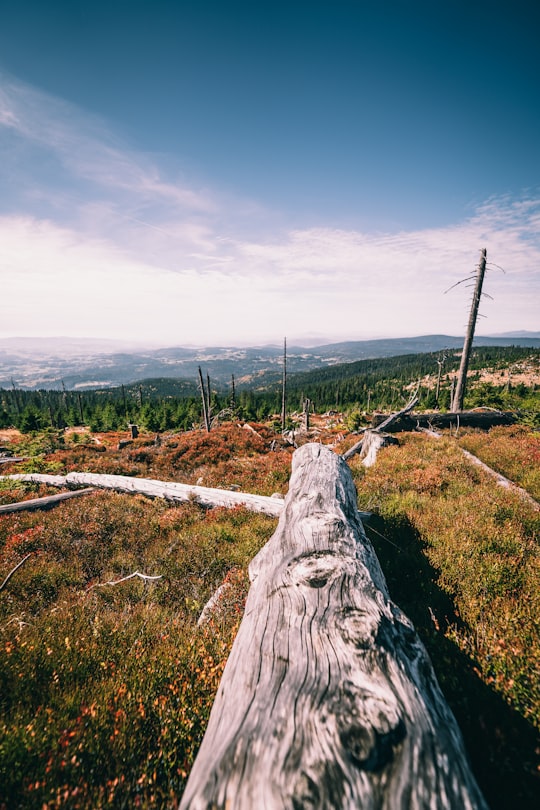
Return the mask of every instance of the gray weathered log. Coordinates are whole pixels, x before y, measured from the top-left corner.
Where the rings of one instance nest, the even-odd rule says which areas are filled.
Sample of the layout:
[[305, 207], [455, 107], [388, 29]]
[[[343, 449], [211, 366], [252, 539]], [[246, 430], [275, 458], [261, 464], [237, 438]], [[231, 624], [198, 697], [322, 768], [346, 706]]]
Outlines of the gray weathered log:
[[154, 479], [138, 478], [126, 476], [79, 472], [72, 472], [64, 476], [55, 476], [43, 474], [16, 474], [0, 477], [6, 479], [44, 483], [54, 486], [72, 487], [87, 486], [134, 494], [141, 494], [151, 498], [162, 498], [175, 502], [195, 502], [207, 507], [221, 506], [226, 507], [244, 506], [249, 510], [278, 517], [283, 508], [283, 499], [279, 497], [272, 497], [199, 486], [194, 486], [173, 482], [165, 482]]
[[20, 473], [16, 474], [0, 475], [0, 480], [9, 480], [45, 484], [56, 487], [67, 487], [67, 478], [66, 476], [41, 473]]
[[12, 513], [22, 511], [46, 510], [57, 505], [63, 501], [88, 494], [95, 491], [94, 487], [87, 488], [63, 493], [55, 495], [36, 498], [9, 504], [0, 505], [0, 514]]
[[476, 456], [463, 448], [460, 448], [462, 452], [469, 461], [480, 468], [490, 476], [495, 479], [498, 485], [516, 492], [536, 510], [540, 510], [540, 504], [524, 489], [520, 487], [510, 480], [487, 465]]
[[458, 726], [440, 691], [429, 658], [410, 621], [390, 599], [380, 566], [358, 518], [355, 489], [348, 466], [341, 457], [319, 444], [306, 444], [294, 453], [290, 487], [276, 532], [250, 565], [251, 586], [243, 619], [223, 675], [204, 738], [179, 807], [183, 810], [259, 810], [317, 808], [321, 810], [463, 808], [487, 808], [470, 770]]

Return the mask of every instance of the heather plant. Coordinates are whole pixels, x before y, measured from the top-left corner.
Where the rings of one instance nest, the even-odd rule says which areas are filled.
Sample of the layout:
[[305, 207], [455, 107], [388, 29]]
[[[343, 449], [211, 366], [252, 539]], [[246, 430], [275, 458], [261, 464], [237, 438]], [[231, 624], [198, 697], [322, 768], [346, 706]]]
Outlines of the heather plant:
[[[239, 617], [247, 585], [245, 566], [272, 533], [276, 520], [241, 509], [204, 510], [194, 504], [172, 507], [163, 502], [108, 493], [100, 493], [71, 501], [48, 513], [24, 512], [0, 517], [0, 570], [8, 571], [27, 554], [31, 555], [0, 596], [0, 806], [21, 808], [48, 807], [82, 807], [169, 806], [179, 799], [189, 768], [200, 740]], [[235, 587], [214, 621], [198, 629], [196, 622], [204, 604], [225, 578]], [[147, 581], [136, 577], [118, 582], [135, 571], [161, 578]]]
[[522, 807], [533, 807], [538, 788], [535, 743], [540, 725], [540, 642], [537, 619], [540, 614], [540, 555], [538, 544], [540, 513], [512, 491], [496, 486], [488, 475], [468, 462], [450, 437], [437, 440], [410, 434], [400, 436], [400, 446], [390, 446], [380, 453], [376, 465], [366, 471], [353, 461], [361, 508], [374, 511], [376, 516], [366, 529], [385, 571], [393, 597], [414, 621], [429, 650], [441, 685], [465, 732], [477, 774], [492, 806], [505, 807], [516, 797], [516, 778]]
[[540, 433], [522, 425], [507, 428], [495, 427], [486, 434], [476, 431], [467, 431], [459, 440], [460, 445], [477, 456], [489, 466], [524, 488], [536, 499], [540, 501]]

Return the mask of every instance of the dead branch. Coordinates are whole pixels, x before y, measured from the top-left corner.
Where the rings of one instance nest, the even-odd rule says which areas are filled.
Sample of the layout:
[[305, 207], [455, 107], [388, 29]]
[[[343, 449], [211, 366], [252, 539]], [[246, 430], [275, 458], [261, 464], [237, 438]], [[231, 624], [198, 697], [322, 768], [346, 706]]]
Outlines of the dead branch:
[[243, 429], [249, 431], [258, 437], [262, 439], [262, 437], [252, 426], [247, 423], [242, 424], [244, 425], [237, 425]]
[[392, 424], [394, 422], [404, 415], [410, 412], [418, 402], [418, 397], [416, 393], [410, 398], [408, 403], [399, 411], [391, 415], [375, 428], [378, 432], [382, 431]]
[[33, 552], [30, 552], [10, 571], [0, 586], [0, 593], [4, 589], [11, 578], [15, 573], [29, 558]]
[[136, 571], [131, 574], [114, 581], [109, 581], [102, 583], [97, 583], [89, 587], [88, 590], [99, 587], [111, 586], [115, 586], [131, 579], [137, 577], [144, 581], [155, 581], [163, 578], [163, 575], [154, 576], [143, 574], [137, 571]]
[[225, 580], [217, 589], [204, 606], [197, 622], [197, 626], [202, 626], [208, 622], [211, 618], [219, 609], [222, 604], [225, 597], [232, 587], [231, 583]]
[[463, 448], [460, 448], [465, 457], [475, 465], [481, 468], [482, 470], [495, 479], [498, 485], [511, 490], [518, 492], [520, 496], [530, 504], [536, 511], [540, 511], [540, 504], [524, 489], [520, 487], [513, 482], [490, 467], [483, 462], [477, 457]]
[[[387, 427], [412, 410], [419, 400], [416, 392], [415, 392], [403, 409], [389, 416], [379, 425], [371, 429], [364, 429], [364, 437], [343, 454], [344, 460], [348, 460], [354, 455], [362, 450], [368, 433], [380, 433]], [[371, 464], [375, 461], [374, 457], [371, 457]]]
[[95, 487], [85, 488], [86, 489], [72, 491], [50, 496], [22, 501], [10, 504], [0, 505], [0, 514], [4, 514], [22, 511], [30, 511], [50, 508], [65, 500], [85, 495], [95, 491]]
[[[363, 445], [364, 439], [363, 437], [344, 453], [342, 454], [344, 460], [347, 460], [357, 453], [361, 451]], [[365, 429], [361, 432], [365, 433]]]

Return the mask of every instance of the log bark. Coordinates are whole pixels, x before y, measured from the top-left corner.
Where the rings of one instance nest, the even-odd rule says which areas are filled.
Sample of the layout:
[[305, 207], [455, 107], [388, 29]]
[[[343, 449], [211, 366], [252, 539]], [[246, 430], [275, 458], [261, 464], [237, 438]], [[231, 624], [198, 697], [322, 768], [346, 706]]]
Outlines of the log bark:
[[94, 487], [62, 493], [55, 495], [22, 501], [15, 503], [0, 505], [0, 514], [15, 513], [13, 512], [40, 510], [48, 509], [66, 500], [76, 497], [80, 497], [95, 491]]
[[252, 511], [278, 517], [283, 509], [283, 500], [280, 496], [272, 497], [199, 486], [194, 486], [173, 482], [165, 482], [154, 479], [138, 478], [126, 476], [79, 472], [73, 472], [63, 476], [55, 476], [43, 474], [15, 474], [8, 476], [0, 476], [0, 478], [42, 483], [46, 483], [53, 486], [72, 487], [86, 486], [112, 490], [125, 493], [141, 494], [151, 498], [162, 498], [175, 502], [195, 502], [207, 507], [221, 506], [230, 508], [241, 505]]
[[295, 452], [290, 487], [276, 532], [250, 565], [251, 586], [243, 619], [224, 672], [205, 735], [180, 805], [181, 810], [316, 808], [320, 810], [454, 808], [487, 808], [468, 765], [458, 726], [441, 693], [426, 652], [406, 615], [391, 601], [380, 566], [358, 518], [355, 489], [348, 466], [341, 457], [319, 444], [307, 444]]

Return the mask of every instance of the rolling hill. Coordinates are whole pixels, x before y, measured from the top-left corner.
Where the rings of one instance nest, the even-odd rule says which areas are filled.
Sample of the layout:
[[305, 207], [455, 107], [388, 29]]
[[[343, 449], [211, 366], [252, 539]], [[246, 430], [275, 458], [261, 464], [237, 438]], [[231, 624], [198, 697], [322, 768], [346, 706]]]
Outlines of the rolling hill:
[[[142, 348], [111, 343], [68, 339], [9, 338], [0, 340], [0, 388], [14, 387], [22, 389], [55, 389], [78, 390], [116, 386], [150, 378], [174, 378], [195, 379], [200, 364], [217, 384], [229, 383], [233, 373], [239, 384], [267, 384], [281, 376], [282, 346], [226, 347], [196, 347]], [[291, 374], [355, 361], [462, 348], [464, 338], [445, 335], [424, 335], [426, 336], [332, 343], [308, 348], [291, 345], [287, 351], [287, 365]], [[475, 346], [520, 346], [540, 348], [540, 333], [492, 337], [478, 337]]]

